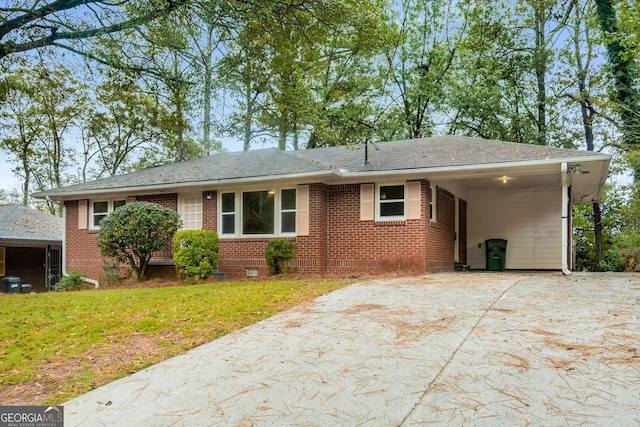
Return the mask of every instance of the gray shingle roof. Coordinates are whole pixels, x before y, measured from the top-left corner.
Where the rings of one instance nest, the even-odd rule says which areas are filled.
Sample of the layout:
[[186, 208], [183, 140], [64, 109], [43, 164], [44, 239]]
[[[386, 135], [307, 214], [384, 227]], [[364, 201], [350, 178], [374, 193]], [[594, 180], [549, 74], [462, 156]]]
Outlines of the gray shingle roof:
[[127, 174], [37, 193], [36, 197], [64, 198], [75, 195], [148, 188], [208, 185], [223, 182], [284, 178], [299, 175], [333, 176], [346, 172], [370, 172], [419, 169], [481, 165], [505, 165], [505, 163], [560, 159], [586, 159], [592, 156], [603, 157], [599, 154], [591, 152], [456, 136], [437, 137], [375, 143], [369, 147], [369, 164], [364, 166], [364, 147], [339, 146], [296, 151], [282, 151], [275, 148], [218, 154], [178, 163], [161, 166]]
[[60, 244], [62, 240], [63, 232], [63, 221], [61, 217], [38, 211], [22, 206], [5, 205], [0, 207], [0, 242], [7, 243], [27, 243]]
[[323, 164], [329, 167], [346, 169], [352, 172], [381, 171], [434, 168], [491, 164], [503, 164], [511, 162], [589, 157], [598, 154], [591, 152], [515, 143], [458, 136], [443, 136], [430, 138], [414, 139], [378, 143], [369, 145], [369, 165], [364, 165], [364, 148], [355, 149], [342, 146], [293, 152], [297, 156]]

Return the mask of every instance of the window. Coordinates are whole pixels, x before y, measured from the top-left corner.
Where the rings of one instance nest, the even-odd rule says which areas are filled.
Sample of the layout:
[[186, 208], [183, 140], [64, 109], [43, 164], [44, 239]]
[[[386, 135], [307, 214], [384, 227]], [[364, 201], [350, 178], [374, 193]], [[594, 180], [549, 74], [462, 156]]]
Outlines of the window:
[[274, 207], [275, 191], [270, 190], [268, 191], [263, 191], [243, 192], [242, 197], [242, 233], [246, 235], [260, 235], [264, 234], [271, 235], [275, 233], [274, 221], [275, 217], [274, 212]]
[[380, 185], [378, 191], [378, 200], [379, 206], [378, 215], [379, 219], [387, 220], [400, 219], [405, 219], [405, 184], [399, 185]]
[[221, 209], [221, 234], [225, 235], [234, 235], [236, 228], [235, 224], [236, 214], [236, 208], [235, 193], [222, 193], [220, 201]]
[[296, 188], [290, 189], [268, 190], [237, 192], [219, 192], [219, 227], [221, 236], [254, 236], [267, 235], [271, 236], [282, 235], [295, 235], [297, 218], [297, 195]]
[[280, 213], [281, 217], [280, 226], [280, 230], [282, 234], [293, 234], [296, 230], [296, 189], [283, 189], [281, 192], [281, 204]]
[[105, 201], [96, 201], [92, 202], [91, 207], [91, 219], [92, 217], [91, 226], [93, 228], [99, 228], [100, 222], [107, 216], [116, 209], [126, 204], [126, 200], [109, 200]]

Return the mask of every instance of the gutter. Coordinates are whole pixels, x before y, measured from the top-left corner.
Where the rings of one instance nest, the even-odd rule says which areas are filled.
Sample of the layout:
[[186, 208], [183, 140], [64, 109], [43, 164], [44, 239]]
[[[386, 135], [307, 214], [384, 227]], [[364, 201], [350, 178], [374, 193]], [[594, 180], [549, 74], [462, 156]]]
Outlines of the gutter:
[[567, 179], [568, 167], [566, 162], [561, 163], [562, 200], [562, 270], [563, 274], [568, 276], [572, 274], [571, 270], [569, 268], [569, 253], [568, 248], [569, 220], [568, 215], [569, 195]]
[[[59, 204], [62, 206], [63, 216], [63, 222], [62, 226], [63, 230], [62, 246], [61, 251], [61, 267], [63, 276], [68, 277], [69, 275], [66, 269], [66, 207], [64, 204], [50, 199], [49, 196], [45, 196], [47, 201]], [[100, 285], [98, 281], [96, 280], [85, 277], [80, 278], [85, 282], [94, 285], [95, 289], [98, 289]]]

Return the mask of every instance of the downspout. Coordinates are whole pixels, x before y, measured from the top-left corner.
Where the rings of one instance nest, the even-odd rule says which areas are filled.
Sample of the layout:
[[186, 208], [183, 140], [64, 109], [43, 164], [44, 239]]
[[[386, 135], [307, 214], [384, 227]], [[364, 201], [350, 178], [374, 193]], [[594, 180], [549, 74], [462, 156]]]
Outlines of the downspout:
[[[63, 203], [55, 202], [47, 196], [46, 199], [48, 201], [60, 204], [62, 208], [63, 216], [63, 223], [62, 221], [63, 233], [61, 255], [61, 263], [62, 275], [66, 277], [68, 276], [68, 272], [66, 270], [66, 207]], [[94, 285], [95, 289], [98, 289], [100, 285], [98, 281], [96, 280], [85, 277], [80, 278], [85, 282]]]
[[561, 163], [562, 200], [562, 270], [563, 274], [568, 276], [572, 273], [569, 268], [569, 248], [568, 244], [569, 224], [568, 210], [569, 204], [569, 192], [567, 178], [568, 167], [566, 162]]

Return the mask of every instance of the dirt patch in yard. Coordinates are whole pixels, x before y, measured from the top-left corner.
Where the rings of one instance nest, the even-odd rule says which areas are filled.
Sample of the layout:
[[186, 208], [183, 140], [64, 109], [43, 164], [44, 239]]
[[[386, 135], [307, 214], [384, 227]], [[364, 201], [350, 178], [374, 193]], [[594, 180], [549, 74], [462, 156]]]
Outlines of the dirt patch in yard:
[[[63, 362], [47, 363], [40, 366], [36, 380], [11, 385], [3, 389], [0, 399], [0, 405], [34, 405], [47, 400], [53, 393], [63, 389], [73, 388], [73, 382], [92, 382], [92, 389], [102, 384], [102, 378], [111, 378], [115, 366], [128, 367], [123, 374], [131, 373], [151, 364], [151, 361], [158, 361], [164, 359], [167, 353], [166, 346], [161, 345], [163, 341], [168, 340], [177, 345], [189, 345], [189, 340], [178, 336], [148, 336], [137, 334], [123, 342], [112, 342], [107, 345], [99, 346], [94, 346], [81, 357], [73, 357]], [[92, 373], [88, 376], [87, 369], [90, 365]]]

